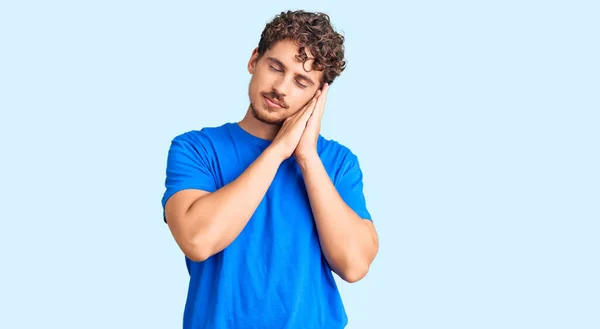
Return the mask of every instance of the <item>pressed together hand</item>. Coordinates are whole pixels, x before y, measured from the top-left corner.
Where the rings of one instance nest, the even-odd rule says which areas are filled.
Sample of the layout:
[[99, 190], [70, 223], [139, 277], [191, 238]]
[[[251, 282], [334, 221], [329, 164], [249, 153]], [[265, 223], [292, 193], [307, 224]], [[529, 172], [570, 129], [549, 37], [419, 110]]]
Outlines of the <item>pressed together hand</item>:
[[293, 155], [298, 160], [317, 154], [316, 146], [321, 126], [321, 121], [324, 111], [328, 87], [326, 83], [322, 89], [318, 91], [308, 104], [291, 117], [287, 118], [278, 133], [273, 142], [273, 146], [279, 149], [282, 153], [282, 158], [286, 159]]

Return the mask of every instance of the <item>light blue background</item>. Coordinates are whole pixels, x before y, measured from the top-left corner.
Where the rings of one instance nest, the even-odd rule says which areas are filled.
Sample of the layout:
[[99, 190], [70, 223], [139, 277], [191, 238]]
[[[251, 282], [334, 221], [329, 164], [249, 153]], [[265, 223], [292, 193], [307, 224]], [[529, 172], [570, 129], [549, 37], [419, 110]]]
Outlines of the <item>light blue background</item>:
[[183, 258], [160, 215], [166, 154], [172, 137], [188, 130], [240, 120], [247, 107], [247, 61], [265, 23], [281, 10], [302, 8], [327, 12], [347, 39], [348, 70], [331, 86], [322, 133], [349, 146], [362, 159], [368, 203], [380, 234], [381, 250], [366, 279], [353, 285], [339, 281], [350, 319], [349, 328], [514, 328], [600, 328], [600, 158], [600, 9], [596, 1], [407, 1], [399, 2], [263, 1], [202, 4], [198, 1], [3, 1], [0, 5], [0, 126], [2, 193], [0, 328], [180, 328], [188, 278]]

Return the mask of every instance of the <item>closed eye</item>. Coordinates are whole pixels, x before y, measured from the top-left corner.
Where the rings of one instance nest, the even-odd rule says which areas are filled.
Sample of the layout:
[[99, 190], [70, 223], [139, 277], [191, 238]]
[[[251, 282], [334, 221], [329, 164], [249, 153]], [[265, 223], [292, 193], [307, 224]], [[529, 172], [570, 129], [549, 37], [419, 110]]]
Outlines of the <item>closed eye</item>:
[[303, 84], [298, 80], [297, 79], [295, 80], [299, 87], [302, 88], [306, 88], [307, 86]]
[[[307, 88], [307, 85], [306, 85], [302, 83], [297, 79], [295, 79], [296, 84], [302, 89]], [[283, 72], [283, 70], [276, 67], [270, 64], [269, 67], [272, 71], [281, 72], [279, 73]]]

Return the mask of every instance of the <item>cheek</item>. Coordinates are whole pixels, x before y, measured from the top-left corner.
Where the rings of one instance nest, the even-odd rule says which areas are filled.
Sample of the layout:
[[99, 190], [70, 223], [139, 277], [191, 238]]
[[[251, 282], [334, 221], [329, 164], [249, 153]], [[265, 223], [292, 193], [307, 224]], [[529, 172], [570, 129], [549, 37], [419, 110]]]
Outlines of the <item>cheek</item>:
[[268, 78], [264, 76], [264, 74], [261, 75], [258, 71], [252, 76], [250, 85], [253, 89], [257, 91], [263, 91], [268, 90]]
[[302, 108], [308, 104], [312, 98], [312, 95], [308, 96], [308, 99], [306, 93], [302, 92], [301, 95], [299, 95], [294, 98], [294, 105], [293, 105], [296, 109], [300, 109]]
[[259, 95], [261, 91], [261, 86], [260, 81], [257, 76], [253, 76], [250, 81], [249, 86], [249, 91], [251, 96]]

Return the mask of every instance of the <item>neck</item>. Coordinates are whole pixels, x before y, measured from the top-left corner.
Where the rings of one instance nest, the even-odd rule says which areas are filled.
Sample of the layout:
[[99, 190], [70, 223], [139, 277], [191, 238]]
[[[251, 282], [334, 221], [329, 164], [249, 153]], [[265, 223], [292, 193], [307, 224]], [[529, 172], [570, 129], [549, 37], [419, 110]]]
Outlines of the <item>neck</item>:
[[238, 125], [249, 133], [259, 138], [272, 141], [275, 137], [279, 131], [280, 127], [279, 125], [265, 123], [255, 118], [250, 107], [249, 107], [243, 119], [237, 123]]

